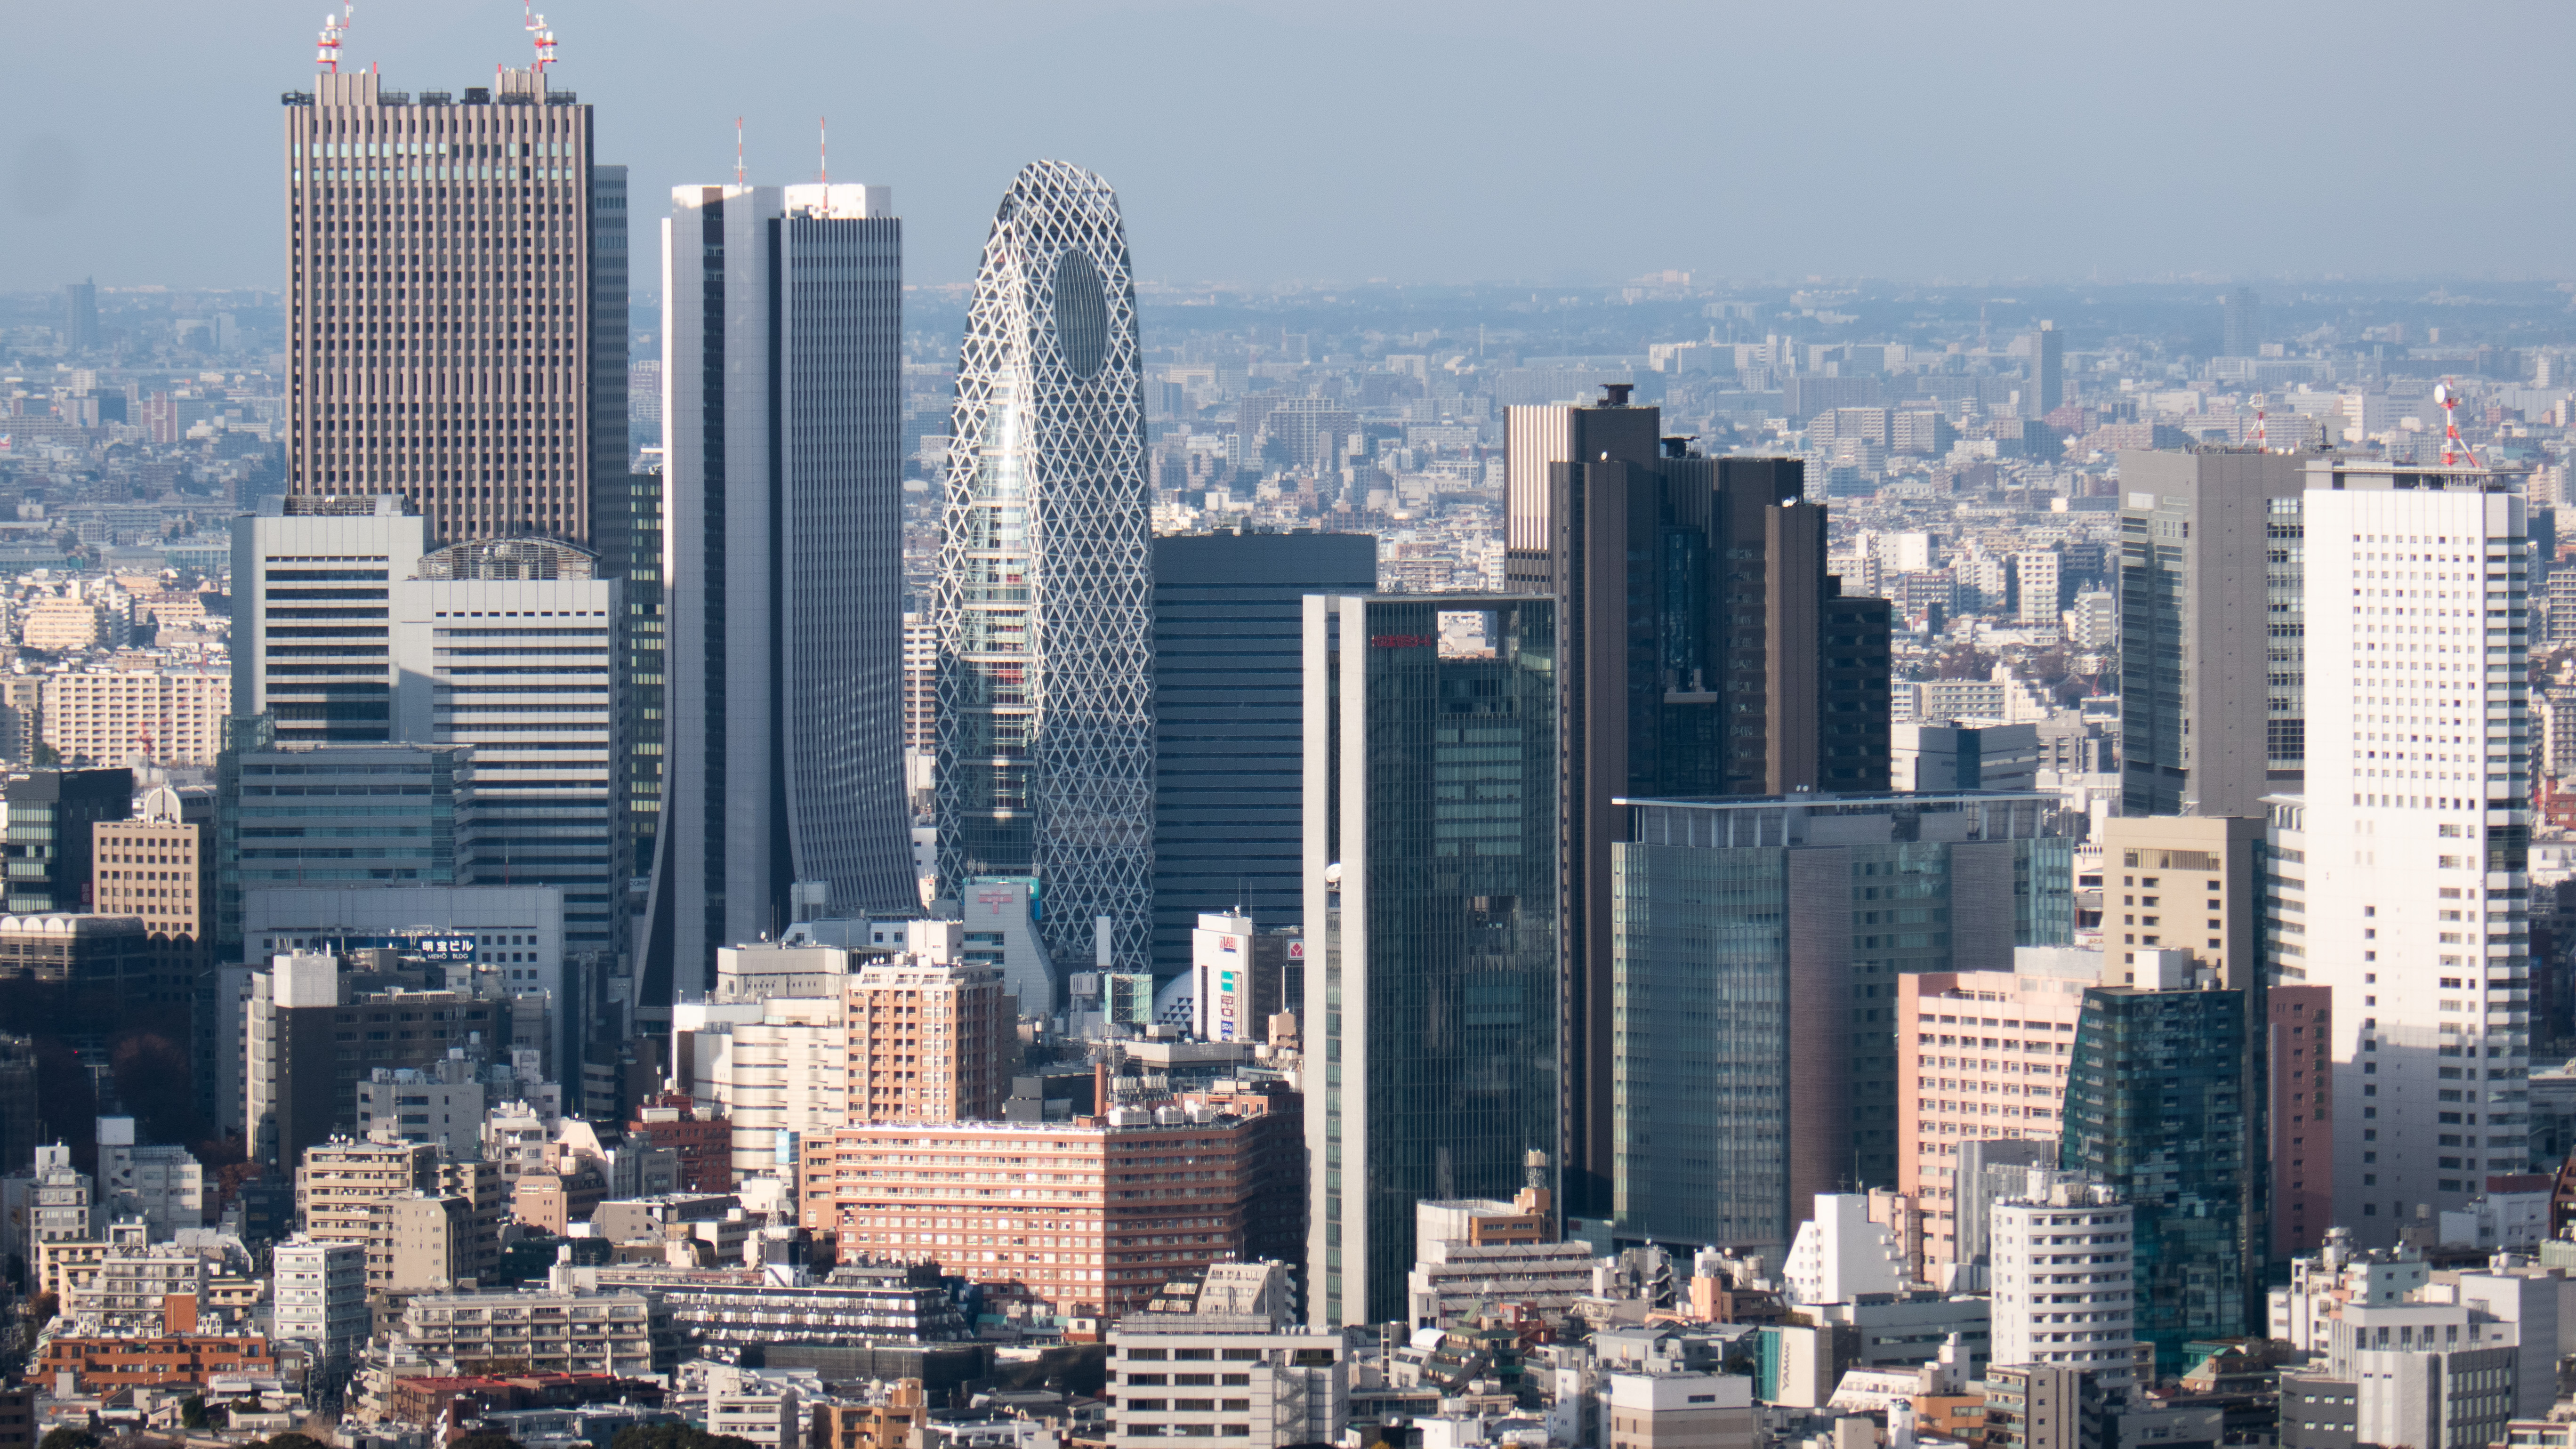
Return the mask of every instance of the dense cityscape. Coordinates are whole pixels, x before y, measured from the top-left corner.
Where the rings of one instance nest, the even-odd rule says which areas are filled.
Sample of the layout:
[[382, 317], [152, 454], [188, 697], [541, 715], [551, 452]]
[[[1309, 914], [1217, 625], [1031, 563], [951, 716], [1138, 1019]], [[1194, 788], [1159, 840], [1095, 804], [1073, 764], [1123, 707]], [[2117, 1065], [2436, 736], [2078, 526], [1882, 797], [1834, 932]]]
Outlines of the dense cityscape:
[[345, 9], [279, 99], [277, 251], [261, 286], [198, 288], [0, 275], [0, 1449], [1126, 1449], [1207, 1437], [1264, 1449], [2569, 1449], [2576, 1408], [2576, 543], [2556, 536], [2576, 434], [2576, 282], [2356, 276], [1944, 281], [1658, 271], [1613, 284], [1175, 281], [1113, 183], [1076, 160], [1030, 159], [1007, 181], [975, 257], [918, 257], [889, 185], [717, 172], [647, 195], [537, 18], [483, 86], [343, 58]]

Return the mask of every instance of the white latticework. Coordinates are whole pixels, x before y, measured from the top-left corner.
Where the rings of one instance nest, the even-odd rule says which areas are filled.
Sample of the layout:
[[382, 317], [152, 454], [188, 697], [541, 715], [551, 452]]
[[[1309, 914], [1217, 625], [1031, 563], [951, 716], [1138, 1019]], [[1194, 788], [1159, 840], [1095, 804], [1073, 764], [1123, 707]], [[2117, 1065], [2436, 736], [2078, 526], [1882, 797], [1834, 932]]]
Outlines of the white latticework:
[[1145, 969], [1151, 911], [1153, 770], [1150, 535], [1139, 340], [1128, 256], [1115, 194], [1100, 177], [1068, 164], [1042, 160], [1023, 169], [1003, 200], [985, 248], [961, 351], [934, 614], [938, 643], [938, 847], [943, 896], [974, 875], [1036, 875], [1042, 896], [1042, 935], [1058, 973], [1091, 965], [1096, 917], [1113, 918], [1115, 959], [1122, 969]]

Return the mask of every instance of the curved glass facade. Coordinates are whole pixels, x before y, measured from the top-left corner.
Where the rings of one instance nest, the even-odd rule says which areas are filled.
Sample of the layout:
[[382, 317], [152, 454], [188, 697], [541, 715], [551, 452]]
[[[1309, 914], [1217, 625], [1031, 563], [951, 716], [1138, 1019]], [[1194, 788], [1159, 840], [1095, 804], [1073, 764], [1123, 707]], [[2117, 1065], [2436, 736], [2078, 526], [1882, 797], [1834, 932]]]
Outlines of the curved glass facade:
[[1043, 160], [1024, 168], [1002, 201], [985, 247], [961, 351], [934, 618], [938, 655], [937, 813], [941, 894], [953, 896], [968, 876], [1035, 874], [1042, 893], [1041, 931], [1058, 973], [1091, 963], [1096, 917], [1111, 917], [1117, 966], [1146, 969], [1151, 908], [1153, 771], [1150, 535], [1139, 339], [1128, 255], [1115, 195], [1102, 178], [1068, 164]]

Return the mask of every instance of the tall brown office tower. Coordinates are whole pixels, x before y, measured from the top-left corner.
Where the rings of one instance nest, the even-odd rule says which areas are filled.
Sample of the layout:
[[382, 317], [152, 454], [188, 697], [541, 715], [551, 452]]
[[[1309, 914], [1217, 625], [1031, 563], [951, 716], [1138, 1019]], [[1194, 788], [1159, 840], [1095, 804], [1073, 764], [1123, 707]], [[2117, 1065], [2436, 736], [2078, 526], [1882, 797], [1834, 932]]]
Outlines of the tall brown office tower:
[[[538, 65], [497, 71], [490, 86], [412, 94], [384, 89], [371, 69], [317, 75], [313, 91], [284, 94], [289, 369], [288, 491], [298, 497], [400, 493], [428, 520], [433, 544], [540, 535], [591, 547], [591, 481], [602, 465], [624, 477], [623, 400], [596, 397], [602, 385], [623, 392], [625, 299], [595, 292], [602, 241], [622, 249], [624, 168], [592, 166], [592, 110], [546, 82], [551, 40], [540, 31]], [[612, 255], [607, 274], [623, 279], [623, 255]], [[325, 55], [337, 53], [338, 29], [325, 32]]]
[[1688, 453], [1681, 439], [1661, 439], [1659, 409], [1628, 405], [1626, 385], [1611, 385], [1601, 405], [1512, 407], [1508, 420], [1506, 586], [1559, 599], [1563, 848], [1559, 911], [1565, 938], [1569, 1212], [1589, 1216], [1608, 1212], [1611, 1144], [1611, 868], [1616, 798], [1880, 791], [1889, 788], [1889, 605], [1882, 599], [1846, 598], [1826, 568], [1826, 509], [1803, 500], [1803, 461], [1795, 458], [1707, 458]]

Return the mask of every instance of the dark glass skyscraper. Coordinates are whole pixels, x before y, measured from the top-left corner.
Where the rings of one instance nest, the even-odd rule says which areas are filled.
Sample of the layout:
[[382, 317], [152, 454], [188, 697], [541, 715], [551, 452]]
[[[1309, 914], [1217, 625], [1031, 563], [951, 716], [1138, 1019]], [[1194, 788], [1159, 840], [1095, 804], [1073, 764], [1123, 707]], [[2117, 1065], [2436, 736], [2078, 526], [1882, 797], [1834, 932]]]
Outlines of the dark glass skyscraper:
[[1308, 957], [1302, 1027], [1318, 1072], [1305, 1089], [1307, 1142], [1314, 1158], [1308, 1258], [1310, 1319], [1324, 1326], [1404, 1318], [1417, 1200], [1512, 1196], [1523, 1184], [1528, 1152], [1561, 1153], [1561, 977], [1557, 906], [1555, 605], [1542, 597], [1490, 595], [1308, 596], [1303, 605], [1303, 827]]
[[2069, 1068], [2059, 1166], [2092, 1174], [2123, 1192], [2135, 1209], [2135, 1320], [2138, 1337], [2155, 1345], [2160, 1376], [2181, 1372], [2186, 1342], [2244, 1336], [2261, 1324], [2265, 1243], [2259, 1058], [2254, 1049], [2248, 991], [2120, 987], [2088, 989]]
[[1685, 452], [1682, 439], [1659, 440], [1660, 411], [1627, 405], [1624, 386], [1601, 406], [1510, 408], [1506, 574], [1510, 587], [1548, 594], [1560, 603], [1565, 858], [1561, 921], [1575, 987], [1569, 1024], [1573, 1087], [1566, 1182], [1569, 1209], [1592, 1216], [1610, 1212], [1611, 843], [1617, 835], [1612, 798], [1779, 794], [1794, 790], [1877, 791], [1889, 787], [1889, 608], [1884, 600], [1845, 597], [1825, 566], [1826, 509], [1804, 501], [1803, 461], [1795, 458], [1705, 458]]
[[1301, 598], [1306, 593], [1372, 592], [1376, 584], [1376, 539], [1367, 535], [1216, 532], [1154, 539], [1155, 814], [1154, 967], [1160, 977], [1188, 970], [1196, 917], [1241, 907], [1265, 930], [1300, 924]]

